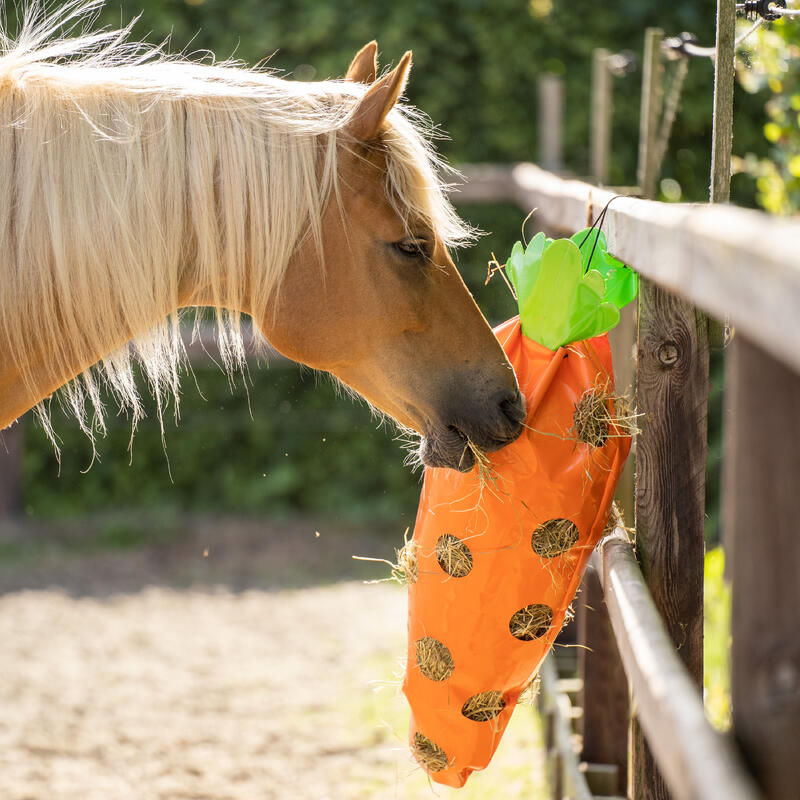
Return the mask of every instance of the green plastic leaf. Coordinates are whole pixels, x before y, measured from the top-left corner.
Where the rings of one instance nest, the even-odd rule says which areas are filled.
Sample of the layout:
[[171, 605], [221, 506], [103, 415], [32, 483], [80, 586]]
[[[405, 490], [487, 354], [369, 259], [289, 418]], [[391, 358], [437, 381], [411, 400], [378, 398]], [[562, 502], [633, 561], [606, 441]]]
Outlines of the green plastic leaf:
[[538, 276], [532, 292], [524, 300], [520, 295], [520, 307], [522, 319], [523, 333], [551, 349], [557, 349], [569, 334], [570, 319], [582, 274], [582, 264], [578, 247], [568, 240], [558, 240], [548, 247], [541, 256]]
[[613, 256], [607, 252], [607, 241], [605, 236], [601, 231], [587, 228], [571, 236], [571, 240], [579, 246], [585, 269], [595, 269], [601, 273], [606, 282], [605, 301], [612, 303], [621, 309], [635, 298], [638, 288], [638, 283], [635, 273]]
[[598, 230], [584, 229], [568, 239], [550, 240], [542, 233], [537, 234], [525, 248], [517, 241], [506, 264], [506, 269], [517, 293], [523, 334], [551, 349], [603, 334], [618, 324], [620, 316], [619, 309], [634, 299], [638, 286], [637, 277], [633, 271], [608, 253], [605, 235]]
[[510, 255], [506, 262], [505, 267], [506, 273], [510, 280], [518, 297], [521, 295], [521, 289], [522, 277], [524, 273], [524, 249], [521, 242], [517, 241], [513, 247]]
[[619, 309], [623, 308], [636, 297], [638, 289], [638, 278], [635, 272], [626, 266], [622, 265], [609, 273], [605, 281], [606, 286], [605, 293], [605, 300], [614, 304]]
[[583, 284], [592, 291], [592, 292], [598, 299], [602, 299], [605, 292], [605, 282], [602, 274], [598, 271], [594, 269], [590, 269], [583, 277]]

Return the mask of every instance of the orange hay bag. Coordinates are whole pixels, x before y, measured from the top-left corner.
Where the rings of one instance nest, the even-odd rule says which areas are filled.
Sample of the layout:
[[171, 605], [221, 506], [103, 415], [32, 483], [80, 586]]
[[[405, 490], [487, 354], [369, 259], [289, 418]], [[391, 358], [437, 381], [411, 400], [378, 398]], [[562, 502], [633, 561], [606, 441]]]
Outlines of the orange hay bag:
[[517, 441], [490, 456], [491, 476], [481, 480], [477, 466], [465, 474], [449, 469], [427, 469], [413, 539], [417, 557], [417, 580], [409, 585], [408, 660], [403, 688], [411, 707], [410, 743], [415, 757], [437, 783], [461, 787], [472, 771], [487, 767], [522, 691], [530, 682], [562, 626], [588, 560], [607, 523], [615, 487], [630, 447], [630, 438], [611, 421], [603, 443], [595, 446], [576, 440], [575, 407], [589, 391], [604, 397], [614, 393], [610, 350], [606, 334], [552, 351], [522, 335], [517, 317], [495, 330], [516, 372], [527, 406], [526, 429]]

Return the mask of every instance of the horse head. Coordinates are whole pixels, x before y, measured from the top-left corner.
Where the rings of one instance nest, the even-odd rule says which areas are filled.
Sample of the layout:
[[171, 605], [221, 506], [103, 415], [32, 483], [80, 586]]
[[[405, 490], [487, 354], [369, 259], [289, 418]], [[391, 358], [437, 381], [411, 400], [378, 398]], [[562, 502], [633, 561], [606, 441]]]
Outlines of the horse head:
[[[338, 190], [323, 213], [319, 240], [306, 236], [290, 260], [268, 316], [256, 320], [273, 346], [290, 358], [334, 375], [373, 405], [422, 437], [419, 455], [424, 465], [469, 470], [475, 464], [475, 451], [492, 452], [511, 442], [521, 433], [525, 407], [511, 365], [462, 280], [448, 252], [446, 241], [428, 208], [411, 206], [391, 188], [390, 173], [398, 167], [391, 143], [412, 130], [395, 105], [405, 86], [412, 56], [407, 52], [393, 71], [376, 80], [375, 42], [362, 49], [353, 60], [346, 78], [364, 85], [339, 133]], [[406, 165], [421, 198], [435, 187], [421, 185], [436, 180], [430, 165]]]

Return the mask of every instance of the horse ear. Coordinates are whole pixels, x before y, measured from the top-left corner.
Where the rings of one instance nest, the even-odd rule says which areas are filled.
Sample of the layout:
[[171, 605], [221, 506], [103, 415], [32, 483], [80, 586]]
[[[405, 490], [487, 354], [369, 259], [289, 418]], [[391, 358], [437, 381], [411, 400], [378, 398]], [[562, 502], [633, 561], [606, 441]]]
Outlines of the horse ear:
[[378, 63], [377, 60], [377, 42], [373, 40], [360, 49], [353, 59], [346, 73], [345, 79], [350, 81], [371, 84], [376, 80]]
[[395, 69], [379, 80], [373, 83], [360, 100], [347, 126], [347, 131], [356, 139], [362, 141], [368, 141], [376, 138], [385, 119], [404, 90], [411, 64], [412, 51], [407, 51], [402, 58]]

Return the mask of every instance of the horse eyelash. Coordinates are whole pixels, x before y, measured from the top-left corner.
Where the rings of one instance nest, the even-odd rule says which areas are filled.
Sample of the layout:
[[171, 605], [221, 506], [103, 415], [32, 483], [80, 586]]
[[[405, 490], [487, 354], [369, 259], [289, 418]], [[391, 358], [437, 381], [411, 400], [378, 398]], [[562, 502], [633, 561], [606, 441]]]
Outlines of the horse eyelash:
[[432, 254], [428, 240], [421, 238], [410, 237], [393, 243], [392, 245], [395, 250], [403, 256], [409, 258], [423, 258], [427, 261], [430, 261]]

